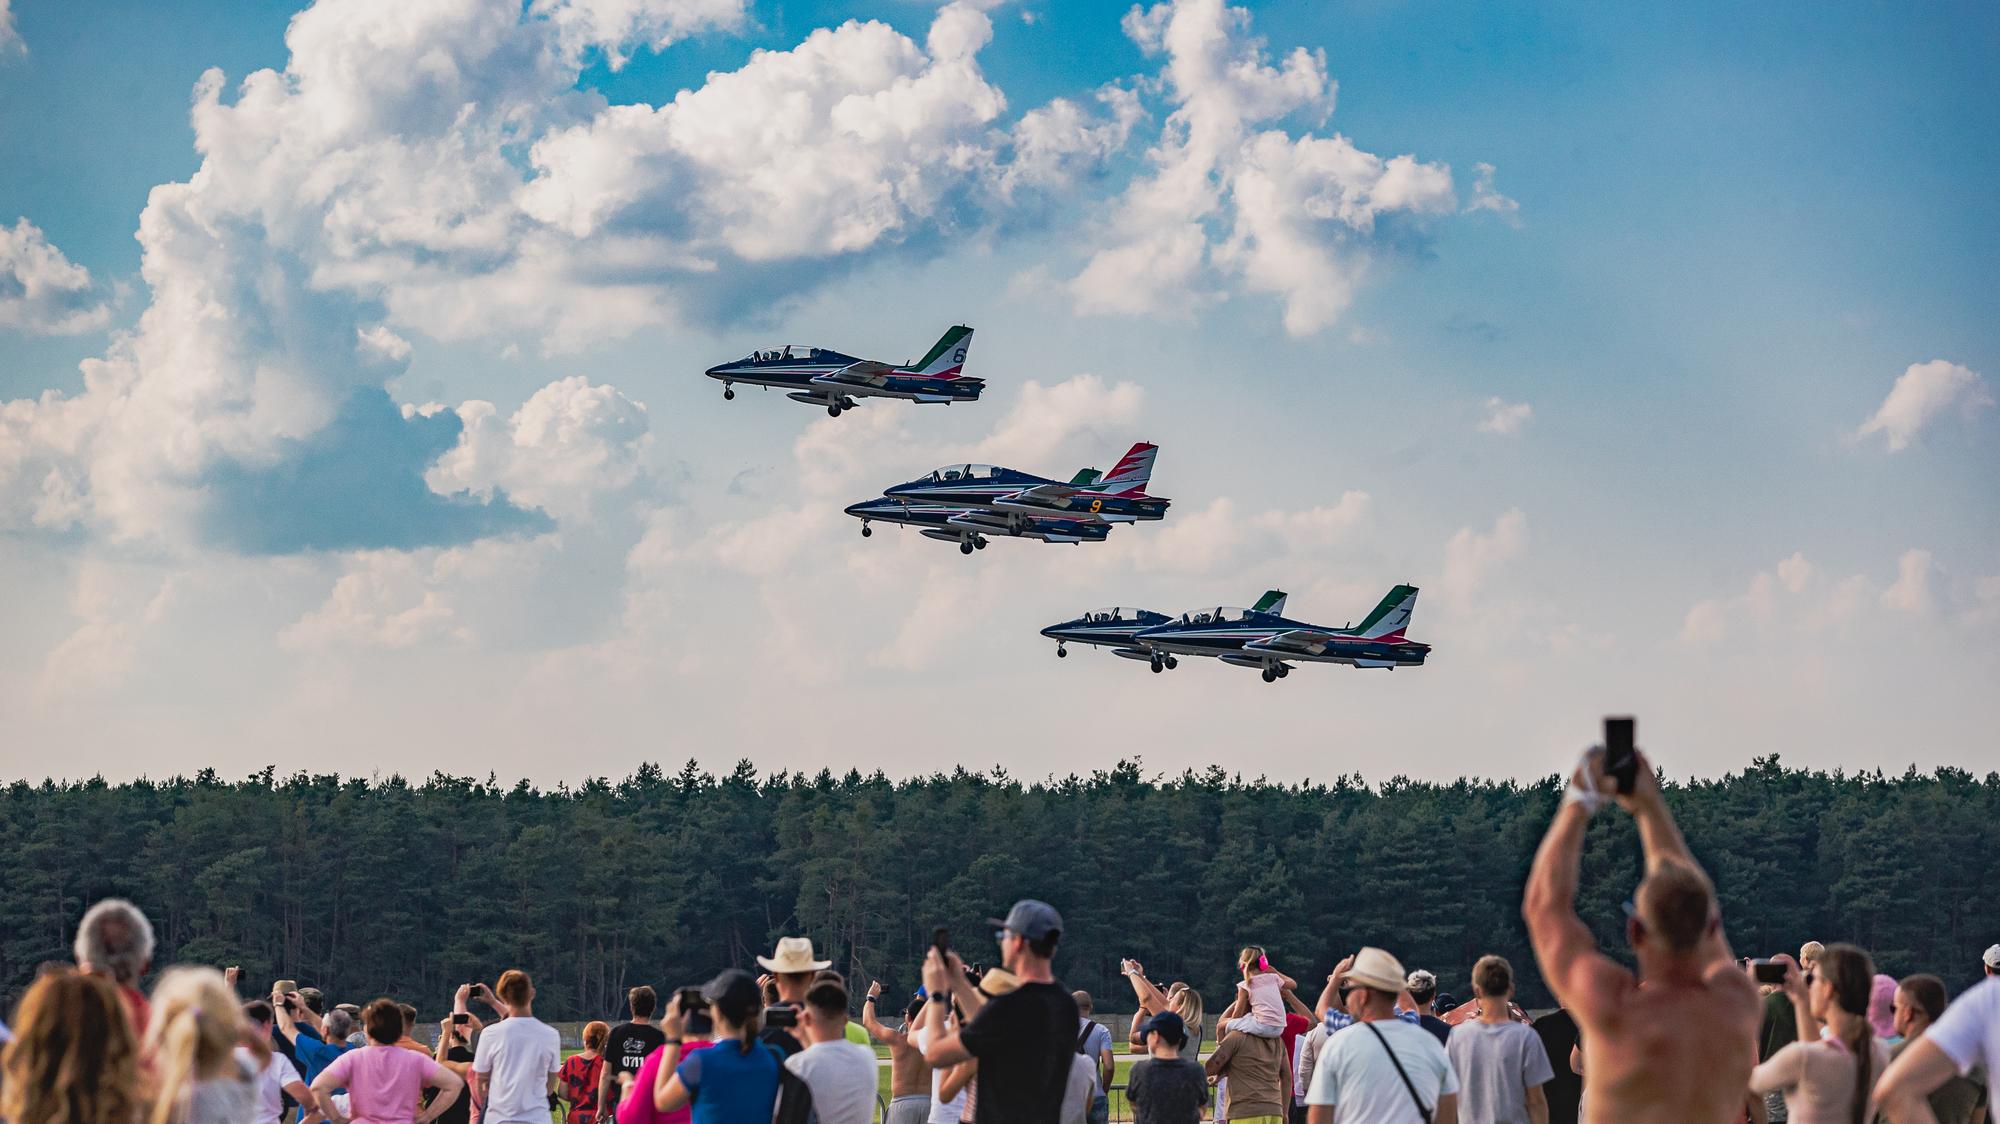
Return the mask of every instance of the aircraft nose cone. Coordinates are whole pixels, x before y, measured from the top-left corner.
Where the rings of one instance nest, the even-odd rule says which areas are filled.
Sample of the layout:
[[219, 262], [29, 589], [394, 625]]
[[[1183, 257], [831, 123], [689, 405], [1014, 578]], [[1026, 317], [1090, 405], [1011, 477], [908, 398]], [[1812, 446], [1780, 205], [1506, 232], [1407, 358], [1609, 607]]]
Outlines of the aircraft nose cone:
[[721, 364], [709, 368], [704, 372], [708, 377], [715, 378], [720, 378], [728, 369], [728, 364]]
[[1059, 639], [1062, 632], [1064, 631], [1062, 625], [1051, 625], [1040, 630], [1040, 634], [1046, 637], [1054, 639]]
[[859, 517], [869, 515], [878, 510], [877, 501], [863, 501], [847, 506], [844, 510], [847, 515]]

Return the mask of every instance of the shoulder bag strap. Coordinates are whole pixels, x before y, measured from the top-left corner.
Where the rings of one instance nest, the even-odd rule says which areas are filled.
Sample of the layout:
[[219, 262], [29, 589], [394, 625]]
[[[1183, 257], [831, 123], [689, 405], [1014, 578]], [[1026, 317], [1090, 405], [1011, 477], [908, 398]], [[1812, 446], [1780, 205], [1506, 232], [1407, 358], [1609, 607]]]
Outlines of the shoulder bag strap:
[[1394, 1051], [1379, 1030], [1370, 1023], [1365, 1021], [1360, 1024], [1365, 1026], [1377, 1039], [1388, 1054], [1399, 1076], [1402, 1080], [1425, 1124], [1431, 1124], [1433, 1111], [1425, 1106], [1414, 1085]]

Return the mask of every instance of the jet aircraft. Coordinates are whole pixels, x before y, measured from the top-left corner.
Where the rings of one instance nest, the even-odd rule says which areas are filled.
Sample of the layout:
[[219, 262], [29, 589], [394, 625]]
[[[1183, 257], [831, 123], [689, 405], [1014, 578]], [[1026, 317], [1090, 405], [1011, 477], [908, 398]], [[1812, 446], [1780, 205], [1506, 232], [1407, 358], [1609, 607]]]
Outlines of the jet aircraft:
[[1266, 683], [1289, 675], [1293, 661], [1341, 663], [1356, 667], [1391, 669], [1424, 664], [1430, 646], [1406, 639], [1404, 633], [1412, 615], [1418, 589], [1411, 585], [1394, 586], [1361, 623], [1336, 629], [1285, 618], [1280, 612], [1223, 607], [1186, 614], [1167, 623], [1136, 631], [1132, 643], [1163, 653], [1211, 655], [1233, 665], [1260, 669]]
[[[1168, 615], [1140, 608], [1115, 607], [1087, 612], [1080, 617], [1041, 629], [1041, 634], [1057, 641], [1056, 655], [1061, 659], [1067, 656], [1065, 645], [1071, 643], [1112, 647], [1112, 654], [1128, 659], [1149, 662], [1155, 674], [1179, 666], [1176, 657], [1135, 641], [1136, 635], [1142, 630], [1164, 625], [1176, 619]], [[1265, 593], [1256, 604], [1254, 612], [1282, 613], [1286, 597], [1282, 591], [1273, 590]]]
[[[982, 509], [886, 498], [852, 504], [844, 512], [862, 520], [862, 536], [872, 536], [872, 520], [918, 527], [925, 537], [958, 543], [962, 553], [969, 554], [988, 545], [987, 535], [1027, 538], [1059, 543], [1100, 542], [1109, 536], [1110, 525], [1073, 519], [1006, 515]], [[1099, 474], [1093, 469], [1082, 469], [1071, 482], [1081, 485], [1094, 481]]]
[[1093, 482], [1062, 482], [1003, 467], [973, 464], [944, 466], [921, 478], [889, 488], [883, 493], [888, 498], [1001, 512], [1012, 518], [1041, 517], [1106, 524], [1162, 519], [1172, 501], [1145, 493], [1159, 447], [1141, 441], [1130, 448], [1109, 474]]
[[710, 367], [705, 374], [724, 383], [724, 399], [734, 399], [733, 383], [782, 388], [791, 400], [824, 407], [830, 416], [838, 417], [844, 410], [857, 406], [856, 397], [900, 398], [920, 403], [949, 403], [979, 399], [985, 381], [962, 374], [974, 329], [960, 325], [949, 329], [920, 361], [902, 366], [858, 358], [827, 349], [804, 345], [788, 345], [756, 351], [739, 360]]

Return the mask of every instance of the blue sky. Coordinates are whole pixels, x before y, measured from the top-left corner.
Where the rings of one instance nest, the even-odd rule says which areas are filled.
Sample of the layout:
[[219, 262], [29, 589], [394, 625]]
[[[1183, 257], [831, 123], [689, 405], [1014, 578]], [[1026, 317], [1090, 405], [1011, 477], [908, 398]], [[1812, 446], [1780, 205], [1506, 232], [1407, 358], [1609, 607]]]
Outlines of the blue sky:
[[[1157, 43], [1121, 4], [733, 4], [728, 0], [648, 0], [649, 26], [606, 28], [592, 0], [416, 0], [414, 40], [367, 0], [321, 0], [285, 40], [296, 4], [12, 4], [15, 41], [0, 51], [0, 429], [0, 568], [14, 625], [0, 641], [0, 704], [24, 719], [20, 776], [75, 747], [108, 773], [261, 767], [278, 740], [355, 770], [412, 768], [412, 746], [462, 746], [437, 766], [574, 779], [553, 745], [584, 745], [601, 773], [656, 758], [921, 770], [951, 760], [1039, 775], [1141, 754], [1162, 769], [1218, 761], [1277, 776], [1552, 772], [1606, 710], [1638, 710], [1668, 768], [1715, 773], [1767, 751], [1829, 767], [1988, 762], [2000, 637], [1995, 178], [1992, 6], [1794, 10], [1454, 4], [1162, 5]], [[1238, 668], [1182, 665], [1169, 686], [1109, 656], [1055, 663], [1035, 629], [1096, 603], [1178, 608], [1289, 588], [1295, 615], [1338, 624], [1402, 579], [1425, 587], [1411, 634], [1437, 646], [1432, 667], [1388, 676], [1316, 667], [1269, 688]], [[1176, 500], [1166, 524], [1120, 530], [1104, 548], [1001, 543], [972, 560], [910, 535], [861, 541], [838, 507], [949, 459], [1001, 459], [1056, 476], [1145, 438], [1163, 445], [1155, 490]], [[699, 369], [777, 339], [909, 359], [951, 322], [972, 323], [987, 401], [942, 411], [878, 402], [837, 421], [754, 391], [725, 406]], [[991, 697], [1038, 702], [1063, 718], [1064, 748], [989, 718]], [[1183, 228], [1201, 245], [1186, 273], [1112, 266]], [[1395, 195], [1382, 162], [1408, 153], [1429, 178]], [[1173, 169], [1196, 168], [1204, 198], [1167, 197]], [[1188, 46], [1200, 31], [1236, 72], [1210, 72]], [[1029, 147], [1038, 120], [1061, 150]]]

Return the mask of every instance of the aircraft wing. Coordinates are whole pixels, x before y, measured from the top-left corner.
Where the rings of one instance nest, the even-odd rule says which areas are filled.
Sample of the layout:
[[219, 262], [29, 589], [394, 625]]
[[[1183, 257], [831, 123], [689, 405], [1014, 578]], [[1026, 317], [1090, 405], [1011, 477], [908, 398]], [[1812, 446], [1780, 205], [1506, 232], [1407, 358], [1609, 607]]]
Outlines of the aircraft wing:
[[1320, 630], [1304, 629], [1292, 629], [1246, 644], [1245, 647], [1261, 651], [1282, 652], [1298, 652], [1316, 655], [1323, 653], [1328, 643], [1334, 639], [1336, 634]]
[[1011, 494], [1004, 498], [1058, 506], [1067, 506], [1067, 501], [1083, 490], [1069, 484], [1044, 484], [1034, 486]]
[[878, 361], [862, 360], [812, 379], [813, 383], [835, 383], [844, 385], [881, 387], [886, 384], [888, 375], [895, 370], [894, 366]]

